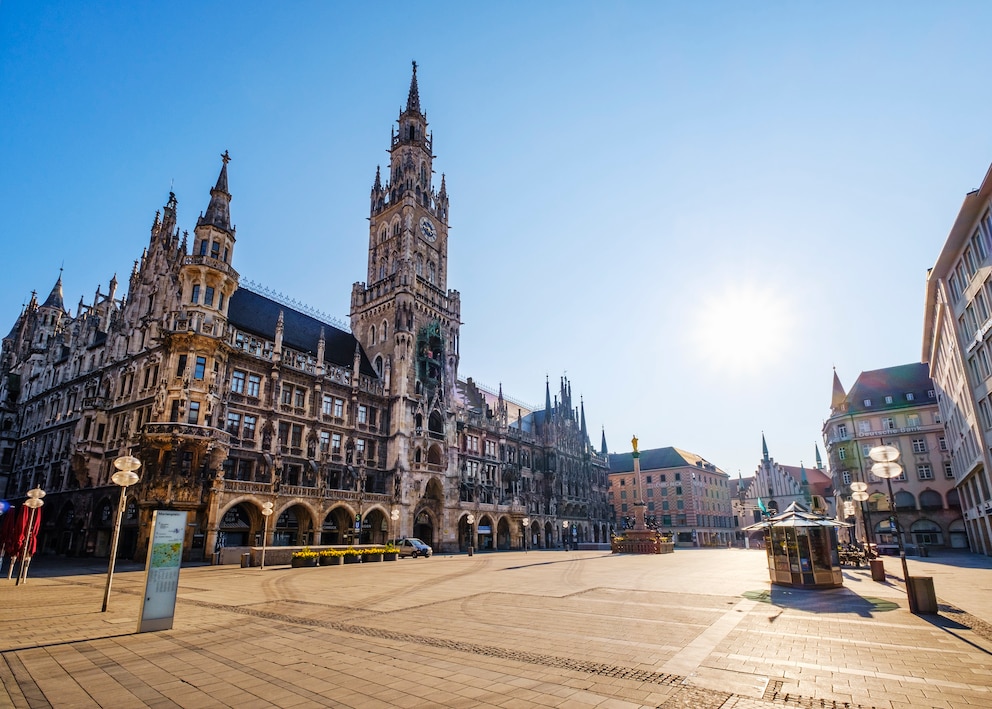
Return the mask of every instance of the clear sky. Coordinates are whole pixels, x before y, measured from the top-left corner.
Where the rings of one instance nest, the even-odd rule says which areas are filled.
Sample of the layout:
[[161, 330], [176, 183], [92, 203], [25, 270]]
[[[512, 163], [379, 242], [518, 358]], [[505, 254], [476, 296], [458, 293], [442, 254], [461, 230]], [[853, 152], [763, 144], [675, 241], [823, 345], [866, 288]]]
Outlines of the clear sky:
[[966, 192], [978, 186], [992, 160], [990, 67], [992, 3], [560, 2], [443, 3], [63, 2], [0, 0], [0, 329], [6, 334], [33, 289], [44, 299], [63, 267], [66, 302], [72, 311], [116, 274], [123, 285], [171, 188], [179, 200], [179, 225], [192, 231], [228, 149], [233, 219], [238, 228], [234, 266], [246, 277], [347, 321], [352, 282], [366, 279], [368, 194], [409, 86], [411, 60], [418, 60], [420, 96], [434, 135], [435, 170], [446, 175], [451, 207], [449, 287], [462, 292], [461, 373], [526, 403], [543, 403], [545, 377], [571, 379], [575, 401], [582, 395], [594, 445], [604, 426], [611, 451], [627, 451], [634, 433], [642, 450], [673, 445], [701, 455], [732, 475], [756, 470], [764, 431], [771, 455], [782, 463], [811, 465], [829, 407], [833, 366], [847, 388], [862, 371], [920, 361], [924, 278], [939, 252]]

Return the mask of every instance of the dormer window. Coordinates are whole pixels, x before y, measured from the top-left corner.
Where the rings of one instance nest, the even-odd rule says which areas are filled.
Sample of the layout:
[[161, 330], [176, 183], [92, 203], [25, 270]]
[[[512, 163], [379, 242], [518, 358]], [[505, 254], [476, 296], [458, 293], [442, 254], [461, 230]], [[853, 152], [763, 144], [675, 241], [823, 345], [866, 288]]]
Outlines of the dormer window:
[[907, 393], [906, 396], [906, 400], [909, 401], [914, 401], [916, 396], [912, 393]]
[[871, 399], [864, 399], [864, 401], [863, 402], [865, 407], [869, 407], [873, 404], [872, 403]]
[[891, 396], [885, 396], [885, 403], [888, 404], [892, 404], [893, 402], [893, 397]]

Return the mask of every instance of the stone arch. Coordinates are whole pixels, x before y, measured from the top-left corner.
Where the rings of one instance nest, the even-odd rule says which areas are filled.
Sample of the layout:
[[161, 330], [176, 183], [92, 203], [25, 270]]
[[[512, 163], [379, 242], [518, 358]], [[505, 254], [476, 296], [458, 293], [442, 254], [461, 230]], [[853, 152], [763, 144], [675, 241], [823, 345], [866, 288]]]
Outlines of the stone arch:
[[333, 506], [324, 517], [320, 529], [320, 545], [342, 545], [347, 543], [347, 536], [353, 529], [354, 513], [347, 505], [339, 503]]
[[443, 453], [440, 445], [431, 445], [428, 450], [427, 455], [427, 462], [430, 464], [439, 465], [443, 465]]
[[943, 499], [939, 493], [931, 489], [926, 489], [919, 494], [920, 510], [933, 511], [939, 510], [943, 508]]
[[894, 494], [894, 499], [898, 510], [915, 510], [917, 505], [916, 497], [908, 491], [904, 490], [900, 490]]
[[950, 546], [956, 549], [967, 549], [969, 546], [966, 526], [962, 518], [957, 518], [950, 523], [948, 527]]
[[554, 527], [550, 521], [546, 521], [543, 528], [544, 532], [543, 531], [544, 543], [543, 548], [551, 548], [554, 544], [555, 536]]
[[508, 550], [511, 548], [512, 540], [510, 525], [508, 518], [503, 516], [498, 519], [495, 538], [495, 548], [498, 550]]
[[[218, 515], [218, 531], [215, 551], [225, 547], [239, 547], [248, 546], [254, 543], [252, 535], [253, 529], [252, 517], [254, 516], [249, 508], [250, 503], [246, 500], [229, 505]], [[255, 510], [256, 514], [260, 517], [260, 511]]]
[[376, 504], [364, 510], [363, 515], [360, 543], [365, 544], [375, 544], [384, 545], [387, 540], [389, 529], [389, 519], [388, 512], [380, 505]]
[[929, 519], [919, 519], [910, 525], [910, 532], [912, 541], [920, 546], [943, 546], [945, 543], [943, 531], [939, 524]]
[[495, 527], [493, 518], [487, 513], [483, 513], [481, 516], [477, 515], [477, 526], [476, 530], [477, 548], [480, 550], [493, 550], [495, 547], [495, 534], [494, 536]]
[[314, 543], [315, 515], [313, 509], [306, 504], [299, 501], [291, 501], [281, 510], [273, 514], [273, 537], [272, 546], [304, 546]]
[[422, 498], [443, 504], [444, 498], [444, 493], [442, 484], [437, 477], [431, 477], [428, 481]]
[[435, 410], [430, 413], [428, 421], [428, 429], [432, 437], [444, 437], [444, 421], [443, 417], [439, 411]]
[[413, 523], [413, 536], [433, 547], [435, 543], [436, 518], [432, 509], [422, 504], [415, 513]]

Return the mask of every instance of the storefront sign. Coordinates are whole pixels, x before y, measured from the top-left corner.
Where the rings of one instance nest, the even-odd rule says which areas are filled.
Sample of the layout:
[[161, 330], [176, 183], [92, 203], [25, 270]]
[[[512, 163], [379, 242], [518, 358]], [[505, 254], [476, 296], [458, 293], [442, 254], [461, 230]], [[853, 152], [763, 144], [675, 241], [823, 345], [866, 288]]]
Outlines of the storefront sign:
[[146, 574], [140, 618], [137, 632], [143, 632], [172, 629], [187, 516], [187, 512], [156, 510], [153, 514], [152, 528], [146, 561]]

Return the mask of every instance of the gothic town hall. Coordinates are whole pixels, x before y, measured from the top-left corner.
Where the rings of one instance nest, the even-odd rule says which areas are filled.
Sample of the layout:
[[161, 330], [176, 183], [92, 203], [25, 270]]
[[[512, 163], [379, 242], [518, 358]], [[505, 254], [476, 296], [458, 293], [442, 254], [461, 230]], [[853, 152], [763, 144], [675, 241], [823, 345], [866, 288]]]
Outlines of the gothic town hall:
[[[120, 490], [111, 480], [114, 459], [129, 452], [141, 459], [140, 482], [127, 490], [120, 555], [142, 558], [154, 509], [188, 511], [187, 557], [195, 560], [262, 544], [288, 546], [353, 543], [376, 543], [413, 535], [443, 551], [554, 547], [563, 542], [607, 542], [611, 526], [605, 441], [598, 452], [590, 444], [582, 403], [575, 405], [569, 380], [545, 386], [543, 407], [526, 407], [459, 376], [460, 295], [447, 284], [449, 200], [444, 177], [435, 190], [431, 136], [420, 103], [415, 65], [407, 100], [391, 139], [388, 180], [377, 170], [371, 193], [367, 280], [352, 287], [349, 332], [317, 313], [238, 279], [227, 156], [191, 237], [180, 229], [176, 195], [156, 214], [148, 242], [124, 285], [113, 279], [73, 313], [64, 304], [61, 275], [44, 302], [33, 296], [3, 341], [0, 369], [0, 486], [6, 480], [6, 498], [16, 503], [34, 486], [46, 491], [39, 550], [48, 554], [108, 556]], [[267, 526], [261, 511], [268, 501], [275, 506]], [[239, 248], [263, 248], [248, 241]]]

